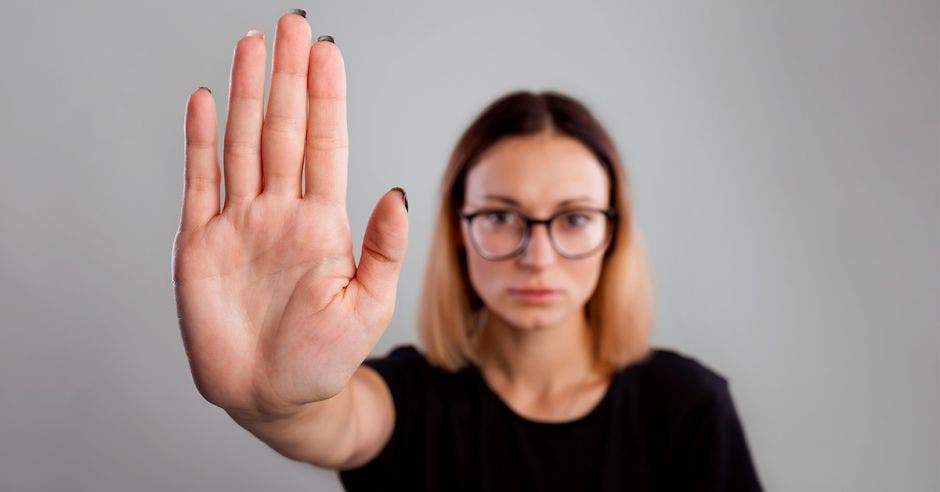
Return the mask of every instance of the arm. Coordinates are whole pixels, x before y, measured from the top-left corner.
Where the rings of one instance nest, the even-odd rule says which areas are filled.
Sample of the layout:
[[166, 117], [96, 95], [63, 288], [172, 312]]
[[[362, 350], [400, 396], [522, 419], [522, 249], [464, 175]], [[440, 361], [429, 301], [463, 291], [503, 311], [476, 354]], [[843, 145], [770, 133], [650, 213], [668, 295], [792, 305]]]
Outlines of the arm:
[[236, 422], [280, 454], [295, 460], [310, 463], [319, 467], [337, 470], [351, 469], [366, 463], [377, 455], [389, 440], [394, 428], [394, 409], [390, 391], [381, 376], [373, 368], [363, 365], [358, 368], [345, 388], [332, 398], [307, 404], [291, 416], [272, 419], [262, 419], [241, 417], [232, 412], [228, 412]]

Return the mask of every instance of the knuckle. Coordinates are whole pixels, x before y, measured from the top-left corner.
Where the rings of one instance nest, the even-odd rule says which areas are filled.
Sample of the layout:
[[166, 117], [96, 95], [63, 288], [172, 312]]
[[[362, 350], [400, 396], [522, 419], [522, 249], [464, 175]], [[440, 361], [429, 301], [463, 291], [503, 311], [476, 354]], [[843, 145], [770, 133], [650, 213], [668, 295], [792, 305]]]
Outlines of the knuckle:
[[306, 119], [297, 116], [275, 113], [266, 115], [264, 123], [264, 131], [272, 131], [278, 133], [283, 133], [295, 135], [303, 133], [306, 128]]
[[346, 138], [340, 135], [314, 134], [309, 134], [306, 139], [306, 145], [310, 150], [317, 151], [341, 151], [348, 150], [348, 143]]
[[368, 239], [364, 238], [362, 246], [365, 251], [369, 253], [372, 258], [381, 263], [392, 264], [396, 263], [395, 259], [387, 255], [378, 248], [374, 243], [374, 239]]
[[274, 136], [277, 138], [286, 138], [294, 141], [303, 140], [305, 124], [299, 119], [287, 116], [268, 116], [264, 121], [264, 126], [262, 133], [268, 136]]
[[225, 154], [231, 157], [256, 157], [260, 152], [260, 143], [255, 141], [226, 141], [224, 145], [224, 150]]
[[191, 175], [187, 177], [186, 186], [189, 190], [196, 192], [204, 192], [212, 190], [218, 187], [218, 183], [216, 179], [212, 177], [203, 175]]
[[188, 138], [185, 142], [186, 148], [189, 150], [214, 150], [216, 143], [213, 141], [204, 139]]
[[308, 77], [308, 73], [306, 69], [291, 68], [286, 66], [280, 66], [280, 65], [272, 70], [272, 78], [280, 78], [300, 80], [306, 82]]

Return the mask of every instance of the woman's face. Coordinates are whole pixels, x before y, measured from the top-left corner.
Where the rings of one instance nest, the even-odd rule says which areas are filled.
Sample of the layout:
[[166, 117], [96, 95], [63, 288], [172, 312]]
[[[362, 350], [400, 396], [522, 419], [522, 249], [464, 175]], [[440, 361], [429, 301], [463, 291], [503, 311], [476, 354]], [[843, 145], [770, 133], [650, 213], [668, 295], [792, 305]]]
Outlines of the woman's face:
[[[581, 208], [606, 209], [609, 205], [610, 183], [603, 166], [585, 146], [575, 139], [557, 133], [541, 133], [533, 135], [503, 138], [490, 147], [467, 174], [463, 213], [495, 208], [516, 211], [537, 219], [546, 219], [556, 212]], [[564, 322], [574, 315], [581, 315], [598, 282], [605, 248], [601, 248], [586, 258], [569, 259], [556, 252], [549, 240], [547, 227], [533, 224], [528, 245], [520, 255], [506, 260], [491, 261], [480, 256], [471, 243], [468, 221], [463, 220], [461, 226], [471, 284], [492, 315], [498, 316], [516, 328], [527, 330]], [[521, 292], [520, 289], [552, 289], [548, 297]]]

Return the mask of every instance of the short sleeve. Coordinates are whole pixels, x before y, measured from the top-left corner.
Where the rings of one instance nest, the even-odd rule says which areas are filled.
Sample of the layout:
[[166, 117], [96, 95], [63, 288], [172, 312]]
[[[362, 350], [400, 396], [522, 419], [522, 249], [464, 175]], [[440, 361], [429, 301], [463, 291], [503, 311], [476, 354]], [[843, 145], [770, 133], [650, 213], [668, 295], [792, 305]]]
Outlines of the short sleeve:
[[369, 357], [362, 362], [377, 371], [387, 384], [392, 395], [395, 412], [395, 426], [390, 440], [377, 456], [370, 461], [356, 468], [339, 472], [339, 477], [345, 489], [350, 491], [361, 490], [374, 490], [407, 483], [411, 462], [417, 454], [415, 447], [418, 440], [415, 422], [421, 422], [420, 415], [425, 400], [423, 380], [425, 376], [426, 359], [413, 345], [397, 345], [385, 357]]
[[761, 491], [762, 487], [759, 481], [746, 440], [745, 434], [730, 393], [727, 381], [720, 377], [686, 414], [679, 424], [679, 432], [675, 450], [675, 472], [680, 483], [677, 490], [718, 491], [732, 490], [739, 491]]

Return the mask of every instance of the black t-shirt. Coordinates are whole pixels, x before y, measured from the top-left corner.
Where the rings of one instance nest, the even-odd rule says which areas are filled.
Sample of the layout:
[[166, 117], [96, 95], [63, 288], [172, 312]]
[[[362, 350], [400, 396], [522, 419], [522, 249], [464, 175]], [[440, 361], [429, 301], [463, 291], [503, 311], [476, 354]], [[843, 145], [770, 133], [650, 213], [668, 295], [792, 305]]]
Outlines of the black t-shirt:
[[624, 490], [741, 491], [762, 490], [725, 378], [693, 359], [671, 350], [655, 348], [649, 357], [617, 372], [601, 401], [589, 413], [573, 421], [553, 423], [532, 421], [518, 414], [489, 387], [478, 368], [471, 364], [455, 373], [431, 366], [414, 345], [397, 345], [387, 356], [369, 358], [363, 362], [378, 371], [391, 389], [396, 414], [394, 431], [387, 445], [372, 461], [352, 470], [338, 472], [345, 490], [417, 490], [555, 491]]

